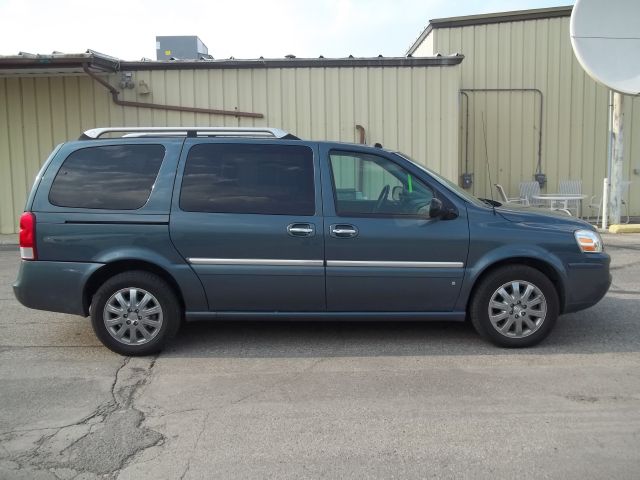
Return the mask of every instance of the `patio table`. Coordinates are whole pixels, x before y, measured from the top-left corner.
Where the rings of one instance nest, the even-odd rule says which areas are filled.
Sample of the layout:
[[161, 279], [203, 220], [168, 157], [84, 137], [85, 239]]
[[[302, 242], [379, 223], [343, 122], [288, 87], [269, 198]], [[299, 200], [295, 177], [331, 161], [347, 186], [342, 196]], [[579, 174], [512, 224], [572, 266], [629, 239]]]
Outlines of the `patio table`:
[[[574, 201], [579, 201], [581, 206], [581, 201], [587, 197], [586, 195], [582, 194], [565, 194], [554, 193], [550, 194], [541, 194], [533, 195], [532, 198], [541, 201], [548, 202], [550, 210], [558, 210], [563, 211], [570, 215], [572, 214], [568, 208], [568, 202], [573, 200]], [[562, 207], [558, 208], [556, 205], [556, 202], [561, 202]]]

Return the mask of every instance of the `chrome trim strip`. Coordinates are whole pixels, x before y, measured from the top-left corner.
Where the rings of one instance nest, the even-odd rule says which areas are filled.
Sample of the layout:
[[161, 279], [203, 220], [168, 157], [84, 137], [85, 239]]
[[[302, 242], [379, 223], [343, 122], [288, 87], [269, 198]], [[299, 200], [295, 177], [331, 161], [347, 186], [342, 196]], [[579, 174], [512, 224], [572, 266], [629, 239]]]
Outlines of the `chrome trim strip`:
[[324, 260], [307, 260], [285, 259], [254, 259], [220, 258], [187, 258], [188, 262], [195, 265], [224, 265], [247, 266], [316, 266], [320, 267], [324, 266]]
[[355, 261], [333, 260], [327, 260], [326, 264], [329, 267], [377, 267], [400, 268], [462, 268], [464, 264], [461, 262], [431, 262], [409, 261]]
[[[187, 258], [188, 262], [195, 265], [217, 265], [222, 266], [226, 265], [237, 266], [308, 266], [321, 267], [325, 265], [323, 260], [274, 259], [254, 259], [232, 258]], [[362, 261], [340, 260], [326, 260], [326, 266], [331, 267], [375, 267], [398, 268], [463, 268], [464, 262], [431, 262], [409, 261]]]

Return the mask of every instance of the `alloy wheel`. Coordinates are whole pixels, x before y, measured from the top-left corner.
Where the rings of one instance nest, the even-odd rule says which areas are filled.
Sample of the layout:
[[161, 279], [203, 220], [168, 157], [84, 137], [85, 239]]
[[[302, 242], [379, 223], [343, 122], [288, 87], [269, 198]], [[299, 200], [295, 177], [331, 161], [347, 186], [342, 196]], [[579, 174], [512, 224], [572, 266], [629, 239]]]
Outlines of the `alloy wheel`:
[[147, 343], [157, 336], [160, 331], [163, 321], [163, 313], [161, 305], [154, 295], [143, 289], [135, 287], [128, 287], [117, 291], [106, 301], [103, 312], [103, 320], [106, 328], [110, 335], [119, 342], [128, 345], [139, 345]]
[[489, 318], [492, 325], [500, 334], [512, 338], [522, 338], [531, 335], [541, 327], [546, 317], [547, 311], [547, 304], [545, 296], [537, 286], [529, 282], [521, 280], [515, 280], [504, 284], [497, 289], [491, 297], [488, 308]]

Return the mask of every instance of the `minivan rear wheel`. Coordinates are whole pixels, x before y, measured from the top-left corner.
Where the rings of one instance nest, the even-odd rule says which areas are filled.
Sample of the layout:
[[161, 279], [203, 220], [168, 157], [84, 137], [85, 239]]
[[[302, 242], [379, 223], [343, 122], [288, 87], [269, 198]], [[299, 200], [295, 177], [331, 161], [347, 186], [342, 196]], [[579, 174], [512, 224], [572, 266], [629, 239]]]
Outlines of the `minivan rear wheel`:
[[92, 300], [91, 309], [92, 326], [96, 335], [106, 347], [119, 354], [133, 356], [153, 354], [161, 350], [164, 346], [178, 331], [181, 321], [182, 314], [179, 302], [171, 287], [161, 278], [154, 274], [143, 271], [130, 271], [118, 274], [108, 279], [97, 291]]
[[471, 301], [469, 314], [474, 327], [481, 336], [500, 346], [516, 348], [533, 346], [543, 340], [553, 328], [559, 314], [559, 301], [557, 291], [549, 278], [537, 269], [524, 265], [508, 265], [494, 270], [482, 279]]

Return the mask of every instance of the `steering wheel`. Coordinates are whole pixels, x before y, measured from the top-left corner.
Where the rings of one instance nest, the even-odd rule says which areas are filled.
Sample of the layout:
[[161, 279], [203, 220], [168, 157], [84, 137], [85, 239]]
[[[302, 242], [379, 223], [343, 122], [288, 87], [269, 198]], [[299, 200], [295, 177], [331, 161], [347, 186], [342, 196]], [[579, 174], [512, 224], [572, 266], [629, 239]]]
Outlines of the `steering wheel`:
[[390, 186], [391, 185], [387, 184], [382, 189], [377, 200], [374, 210], [374, 212], [378, 212], [383, 205], [387, 198], [390, 190]]

